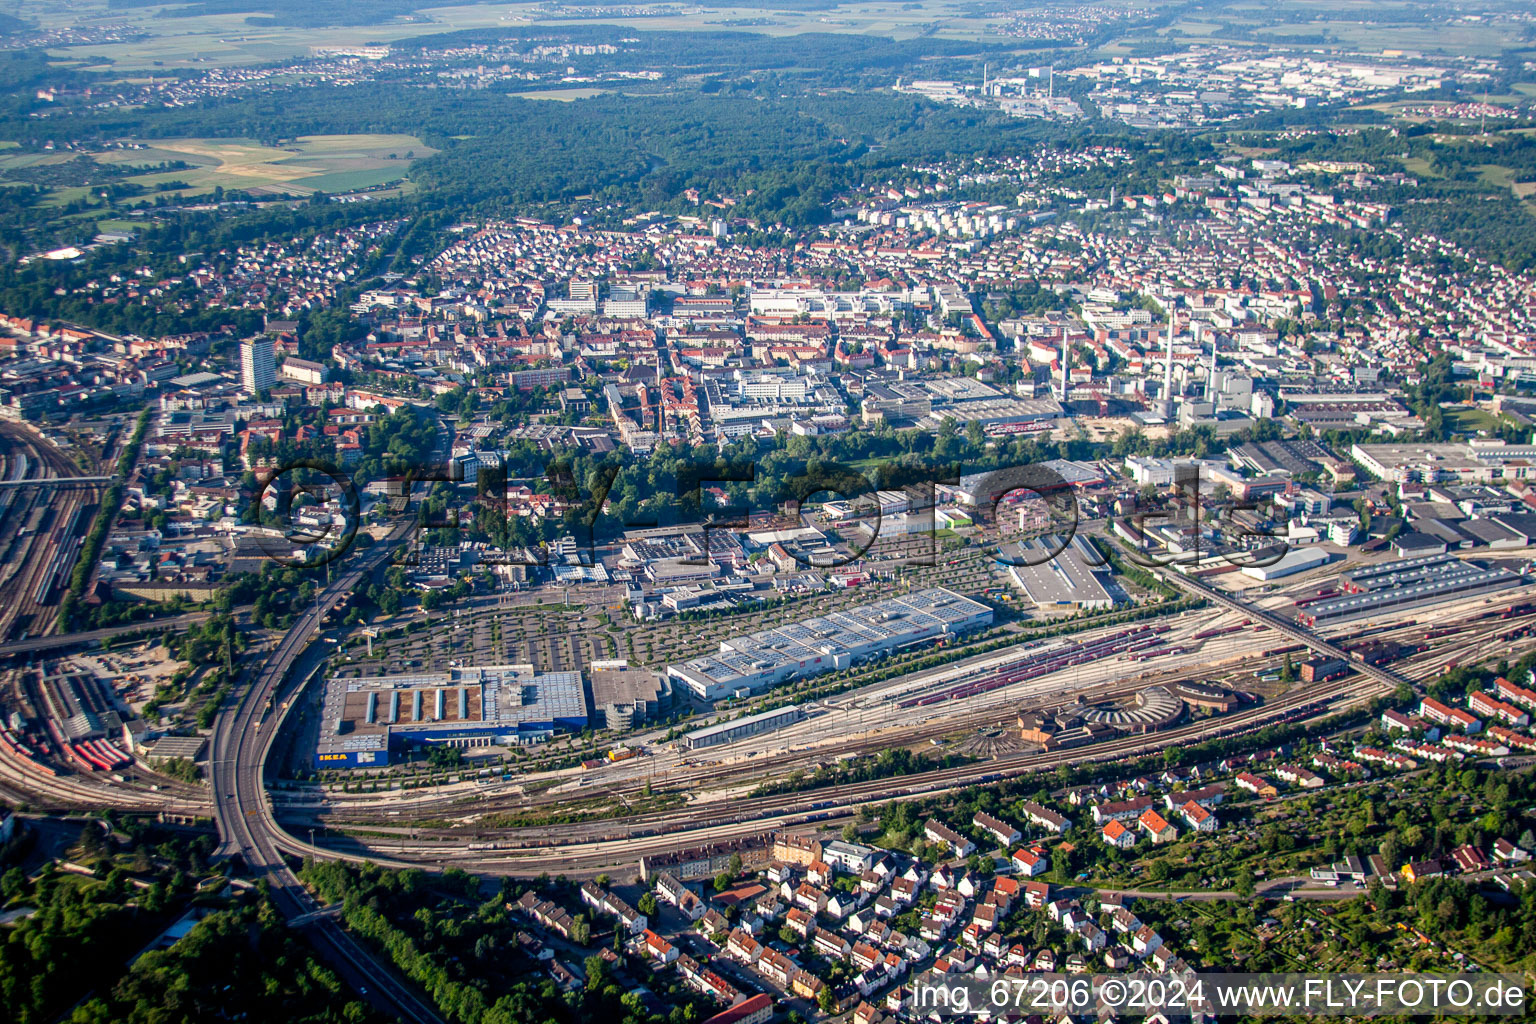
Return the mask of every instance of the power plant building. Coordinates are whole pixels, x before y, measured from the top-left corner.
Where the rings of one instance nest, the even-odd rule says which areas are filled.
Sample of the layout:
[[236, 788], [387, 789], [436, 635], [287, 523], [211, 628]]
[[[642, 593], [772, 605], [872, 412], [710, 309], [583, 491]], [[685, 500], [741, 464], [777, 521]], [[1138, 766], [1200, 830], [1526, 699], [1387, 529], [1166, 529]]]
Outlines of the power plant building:
[[722, 641], [719, 653], [668, 666], [668, 675], [684, 684], [701, 699], [712, 700], [760, 692], [792, 678], [802, 678], [848, 667], [858, 661], [932, 639], [956, 635], [992, 624], [992, 608], [943, 588], [930, 588], [856, 608]]

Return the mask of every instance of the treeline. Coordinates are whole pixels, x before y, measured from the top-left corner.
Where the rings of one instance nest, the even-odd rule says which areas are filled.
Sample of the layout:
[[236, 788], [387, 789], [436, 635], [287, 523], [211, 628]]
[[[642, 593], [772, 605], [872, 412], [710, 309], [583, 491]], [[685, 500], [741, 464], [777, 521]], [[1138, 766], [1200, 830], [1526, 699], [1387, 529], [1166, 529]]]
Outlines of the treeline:
[[[499, 892], [483, 899], [476, 878], [454, 868], [431, 880], [420, 870], [393, 871], [370, 865], [308, 862], [300, 876], [329, 902], [342, 902], [342, 918], [350, 930], [384, 953], [408, 981], [424, 991], [451, 1024], [561, 1024], [596, 1021], [618, 1024], [685, 1024], [708, 1017], [714, 1009], [700, 996], [684, 987], [673, 972], [653, 974], [637, 963], [631, 969], [655, 995], [675, 1004], [667, 1018], [651, 1014], [636, 995], [614, 981], [613, 971], [626, 966], [622, 956], [614, 967], [595, 954], [583, 959], [584, 985], [573, 992], [561, 993], [536, 964], [519, 951], [516, 933], [521, 924], [505, 907], [529, 887], [505, 878]], [[580, 943], [595, 941], [608, 944], [607, 923], [597, 924], [578, 911], [572, 936]], [[545, 878], [536, 887], [541, 896], [574, 903], [574, 886]]]
[[583, 69], [654, 70], [668, 78], [706, 76], [706, 88], [729, 88], [736, 80], [755, 82], [786, 73], [814, 73], [819, 88], [875, 84], [885, 86], [924, 63], [948, 58], [979, 67], [982, 60], [1003, 61], [1010, 52], [1051, 44], [1017, 39], [995, 42], [962, 41], [926, 36], [900, 40], [877, 35], [817, 32], [780, 36], [708, 28], [689, 31], [636, 31], [633, 25], [596, 24], [551, 26], [535, 25], [473, 29], [401, 39], [394, 44], [397, 49], [430, 52], [480, 44], [526, 52], [549, 43], [552, 32], [567, 42], [583, 45], [613, 45], [621, 51], [616, 54], [583, 58]]
[[1393, 220], [1411, 235], [1433, 233], [1473, 252], [1481, 253], [1514, 271], [1536, 268], [1536, 219], [1507, 186], [1483, 179], [1483, 169], [1489, 166], [1507, 168], [1515, 181], [1536, 180], [1536, 139], [1526, 133], [1511, 132], [1480, 136], [1475, 127], [1437, 123], [1394, 128], [1368, 129], [1353, 133], [1308, 135], [1280, 142], [1276, 156], [1292, 161], [1325, 160], [1366, 162], [1380, 170], [1406, 170], [1404, 159], [1427, 160], [1432, 173], [1413, 172], [1418, 185], [1381, 189], [1379, 197], [1393, 206]]
[[77, 628], [81, 601], [96, 569], [104, 543], [122, 507], [126, 481], [136, 462], [150, 423], [152, 411], [146, 408], [138, 417], [133, 432], [124, 446], [116, 466], [115, 478], [103, 496], [95, 518], [83, 544], [71, 576], [68, 591], [61, 601], [58, 619], [60, 631], [67, 632]]
[[[0, 906], [33, 908], [33, 912], [0, 928], [0, 1013], [5, 1021], [26, 1024], [59, 1020], [74, 1003], [110, 986], [128, 959], [182, 914], [199, 877], [206, 873], [214, 841], [209, 835], [170, 834], [147, 822], [117, 818], [109, 811], [104, 820], [91, 819], [81, 826], [78, 840], [61, 853], [94, 872], [87, 876], [59, 872], [50, 862], [32, 880], [16, 865], [0, 876]], [[161, 1021], [217, 1019], [213, 1017], [157, 1017]], [[128, 1019], [93, 1016], [85, 1020]]]
[[[911, 160], [1011, 154], [1065, 133], [1047, 122], [1009, 117], [997, 111], [960, 109], [884, 92], [809, 91], [799, 82], [768, 74], [751, 83], [712, 93], [680, 91], [644, 98], [609, 95], [563, 104], [517, 98], [489, 91], [459, 92], [385, 83], [338, 89], [281, 89], [165, 110], [81, 112], [71, 119], [71, 133], [81, 142], [122, 137], [255, 137], [268, 144], [297, 135], [321, 133], [418, 133], [441, 152], [414, 165], [411, 176], [426, 186], [409, 205], [424, 212], [450, 210], [455, 214], [502, 212], [591, 195], [596, 206], [606, 201], [679, 204], [684, 188], [742, 193], [741, 215], [794, 224], [817, 219], [821, 203], [871, 168], [895, 168]], [[40, 145], [38, 122], [19, 110], [8, 124], [0, 117], [0, 134]], [[177, 252], [172, 239], [143, 238], [143, 247], [156, 252]], [[210, 238], [197, 244], [216, 249], [220, 240]], [[697, 55], [702, 64], [713, 60], [707, 49]], [[370, 203], [369, 216], [380, 216], [381, 207]], [[882, 85], [896, 76], [881, 72]]]
[[147, 952], [110, 990], [88, 999], [68, 1018], [75, 1024], [155, 1024], [225, 1020], [280, 1021], [292, 1024], [380, 1024], [386, 1019], [357, 998], [334, 971], [317, 961], [295, 931], [289, 929], [268, 901], [253, 901], [206, 916], [168, 950]]

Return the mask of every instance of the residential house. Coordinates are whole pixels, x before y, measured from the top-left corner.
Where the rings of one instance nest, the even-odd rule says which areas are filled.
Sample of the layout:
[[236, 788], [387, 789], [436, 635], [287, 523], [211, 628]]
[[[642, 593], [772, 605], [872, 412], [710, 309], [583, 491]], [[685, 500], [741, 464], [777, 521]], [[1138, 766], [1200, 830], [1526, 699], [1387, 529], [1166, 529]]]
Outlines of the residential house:
[[1136, 844], [1136, 834], [1117, 819], [1111, 819], [1101, 828], [1101, 838], [1108, 845], [1123, 850], [1128, 850]]
[[865, 942], [860, 941], [853, 944], [850, 953], [851, 960], [855, 967], [861, 970], [868, 969], [883, 961], [883, 956], [876, 948]]
[[944, 844], [954, 857], [967, 857], [976, 850], [975, 844], [951, 827], [934, 819], [931, 819], [926, 823], [924, 833], [929, 842]]
[[1466, 711], [1451, 707], [1433, 698], [1425, 696], [1420, 702], [1419, 715], [1429, 720], [1454, 728], [1459, 728], [1470, 736], [1482, 730], [1482, 722]]
[[1025, 801], [1020, 808], [1026, 819], [1040, 827], [1057, 834], [1064, 833], [1070, 826], [1070, 820], [1056, 812], [1030, 801]]
[[757, 970], [767, 979], [782, 988], [788, 987], [791, 978], [798, 968], [788, 957], [770, 948], [764, 948], [756, 964]]
[[791, 978], [790, 989], [796, 995], [814, 1003], [819, 999], [820, 994], [826, 983], [820, 978], [806, 970], [797, 970]]
[[1028, 877], [1033, 877], [1045, 873], [1049, 868], [1049, 858], [1030, 849], [1019, 849], [1012, 854], [1010, 859], [1016, 871]]
[[1304, 789], [1315, 789], [1323, 787], [1326, 781], [1320, 776], [1304, 767], [1287, 764], [1279, 767], [1276, 771], [1277, 777], [1288, 783]]
[[670, 964], [676, 961], [680, 952], [668, 941], [648, 928], [643, 933], [643, 941], [647, 955], [663, 964]]
[[695, 923], [695, 927], [699, 934], [708, 937], [726, 934], [731, 930], [731, 925], [728, 919], [719, 911], [710, 907], [703, 916]]
[[849, 955], [851, 948], [850, 943], [842, 936], [836, 932], [825, 929], [818, 929], [812, 938], [812, 948], [820, 955], [829, 959], [841, 959]]
[[1217, 830], [1219, 823], [1216, 815], [1199, 804], [1193, 801], [1189, 801], [1180, 808], [1180, 814], [1189, 826], [1198, 832], [1213, 832]]
[[657, 874], [655, 888], [658, 898], [674, 907], [690, 922], [696, 921], [703, 917], [707, 908], [703, 900], [694, 892], [669, 872], [662, 871]]
[[1235, 783], [1238, 787], [1266, 799], [1271, 799], [1278, 795], [1278, 790], [1274, 785], [1260, 776], [1243, 771], [1236, 776]]
[[1452, 851], [1451, 859], [1459, 872], [1466, 873], [1478, 872], [1488, 870], [1492, 865], [1487, 855], [1478, 848], [1465, 844]]
[[793, 900], [795, 904], [804, 908], [812, 913], [818, 913], [825, 909], [828, 897], [826, 892], [808, 883], [801, 883], [794, 891]]
[[1002, 820], [984, 812], [977, 812], [973, 817], [972, 822], [973, 826], [989, 834], [1001, 845], [1007, 846], [1017, 842], [1022, 838], [1022, 834], [1017, 828]]
[[1177, 830], [1154, 809], [1149, 807], [1138, 819], [1138, 826], [1151, 837], [1153, 843], [1157, 845], [1173, 841], [1177, 839]]
[[1039, 909], [1051, 903], [1051, 889], [1049, 883], [1041, 882], [1028, 882], [1021, 886], [1026, 905], [1032, 909]]
[[880, 859], [880, 851], [870, 846], [838, 840], [831, 840], [822, 843], [821, 860], [830, 865], [833, 869], [853, 874], [860, 874], [872, 870]]
[[1131, 949], [1136, 955], [1144, 957], [1149, 955], [1163, 944], [1161, 936], [1149, 926], [1144, 925], [1131, 935]]
[[858, 906], [858, 900], [856, 896], [843, 892], [835, 892], [828, 896], [823, 912], [836, 920], [842, 920]]
[[1531, 856], [1529, 852], [1506, 839], [1500, 837], [1493, 842], [1493, 852], [1496, 859], [1508, 863], [1521, 863], [1529, 860]]
[[1101, 825], [1110, 820], [1125, 821], [1133, 821], [1139, 817], [1142, 812], [1153, 806], [1153, 799], [1148, 796], [1140, 796], [1124, 801], [1113, 801], [1096, 804], [1092, 809], [1094, 824]]
[[763, 1024], [772, 1019], [774, 1012], [771, 996], [759, 993], [715, 1015], [705, 1019], [701, 1024]]
[[733, 958], [749, 965], [756, 963], [764, 951], [764, 946], [752, 936], [740, 929], [731, 931], [726, 944], [726, 952]]

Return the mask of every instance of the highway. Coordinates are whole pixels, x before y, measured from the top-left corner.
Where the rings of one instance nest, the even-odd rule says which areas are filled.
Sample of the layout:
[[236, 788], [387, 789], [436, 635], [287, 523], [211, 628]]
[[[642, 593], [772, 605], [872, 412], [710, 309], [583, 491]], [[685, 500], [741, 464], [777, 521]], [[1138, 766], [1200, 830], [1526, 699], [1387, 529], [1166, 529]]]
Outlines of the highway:
[[225, 709], [216, 721], [209, 763], [215, 815], [224, 854], [241, 856], [249, 873], [267, 878], [274, 903], [289, 920], [307, 919], [307, 933], [319, 951], [341, 975], [382, 1012], [400, 1020], [425, 1024], [441, 1024], [441, 1019], [430, 1004], [397, 977], [393, 967], [378, 960], [339, 925], [332, 916], [315, 913], [321, 909], [284, 860], [280, 840], [288, 840], [273, 817], [265, 786], [265, 767], [286, 708], [263, 721], [267, 707], [278, 707], [277, 697], [293, 666], [320, 628], [326, 613], [384, 563], [395, 545], [415, 531], [415, 523], [407, 518], [316, 596], [316, 600], [284, 636], [244, 695]]

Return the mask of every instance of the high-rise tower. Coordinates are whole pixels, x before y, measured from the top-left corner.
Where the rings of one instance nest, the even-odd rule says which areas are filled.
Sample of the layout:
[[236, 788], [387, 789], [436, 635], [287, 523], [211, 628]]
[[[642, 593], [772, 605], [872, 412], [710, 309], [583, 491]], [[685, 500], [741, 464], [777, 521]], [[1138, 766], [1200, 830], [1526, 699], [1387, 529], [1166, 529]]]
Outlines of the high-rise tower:
[[241, 346], [241, 359], [242, 387], [245, 392], [253, 395], [260, 391], [272, 388], [276, 382], [275, 355], [275, 343], [270, 337], [261, 336], [244, 341]]

